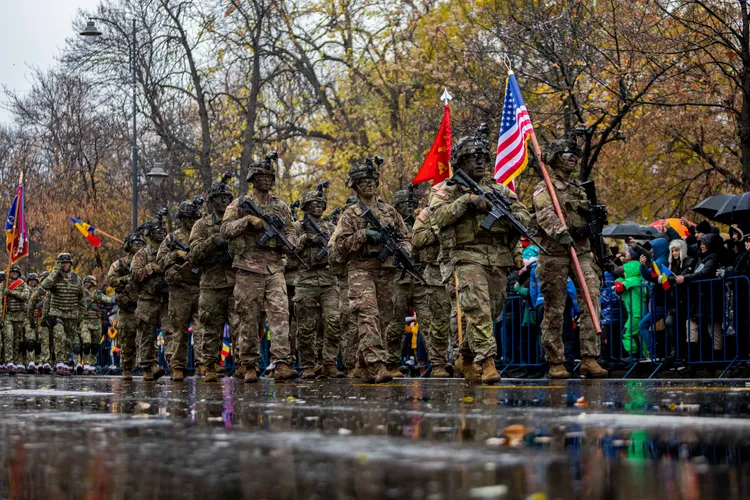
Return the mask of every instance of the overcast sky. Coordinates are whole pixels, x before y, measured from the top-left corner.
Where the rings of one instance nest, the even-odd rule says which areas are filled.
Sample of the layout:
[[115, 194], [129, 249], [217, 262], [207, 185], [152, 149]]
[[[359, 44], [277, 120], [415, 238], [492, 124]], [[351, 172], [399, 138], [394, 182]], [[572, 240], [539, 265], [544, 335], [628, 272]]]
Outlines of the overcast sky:
[[[0, 0], [0, 87], [4, 85], [11, 89], [22, 92], [30, 89], [29, 76], [31, 66], [46, 69], [53, 66], [65, 42], [65, 38], [73, 33], [72, 22], [78, 9], [93, 10], [99, 0]], [[0, 97], [0, 123], [7, 124], [12, 118], [5, 108], [7, 100], [3, 93]]]

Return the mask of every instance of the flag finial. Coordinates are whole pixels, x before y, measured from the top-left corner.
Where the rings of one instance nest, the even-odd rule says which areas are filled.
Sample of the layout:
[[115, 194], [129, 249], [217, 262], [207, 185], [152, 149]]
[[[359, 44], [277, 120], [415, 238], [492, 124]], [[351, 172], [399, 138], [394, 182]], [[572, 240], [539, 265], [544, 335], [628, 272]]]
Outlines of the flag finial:
[[452, 100], [452, 96], [448, 91], [446, 86], [442, 95], [440, 99], [440, 100], [444, 102], [445, 105], [448, 105], [450, 100]]
[[503, 58], [503, 62], [509, 74], [513, 74], [512, 62], [508, 54], [509, 53], [504, 53]]

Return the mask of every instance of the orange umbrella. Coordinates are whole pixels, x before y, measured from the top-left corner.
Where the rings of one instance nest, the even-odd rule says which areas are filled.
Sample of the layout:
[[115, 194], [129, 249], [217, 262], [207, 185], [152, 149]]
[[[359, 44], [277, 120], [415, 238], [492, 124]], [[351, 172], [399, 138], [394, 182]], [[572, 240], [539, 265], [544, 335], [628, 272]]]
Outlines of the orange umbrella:
[[[650, 226], [655, 228], [661, 232], [665, 231], [667, 227], [671, 227], [677, 231], [681, 235], [679, 236], [685, 237], [689, 235], [689, 231], [687, 227], [682, 223], [680, 219], [676, 218], [669, 218], [667, 219], [661, 219], [653, 222]], [[690, 226], [695, 226], [694, 222], [687, 221]]]

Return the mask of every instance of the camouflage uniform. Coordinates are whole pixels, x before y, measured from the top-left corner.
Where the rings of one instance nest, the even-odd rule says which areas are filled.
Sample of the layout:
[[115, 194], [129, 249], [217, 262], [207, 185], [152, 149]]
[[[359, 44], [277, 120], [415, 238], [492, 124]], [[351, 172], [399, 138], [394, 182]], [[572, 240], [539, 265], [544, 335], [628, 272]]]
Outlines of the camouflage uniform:
[[131, 266], [132, 256], [127, 246], [129, 240], [126, 240], [126, 250], [129, 254], [112, 263], [108, 272], [108, 282], [114, 289], [116, 293], [116, 302], [118, 307], [117, 322], [117, 339], [120, 350], [120, 365], [123, 373], [126, 377], [131, 373], [135, 363], [135, 351], [137, 335], [137, 323], [135, 318], [138, 296], [135, 285], [131, 276]]
[[[333, 252], [329, 252], [329, 268], [331, 272], [337, 279], [337, 284], [339, 291], [339, 311], [341, 335], [340, 349], [342, 362], [345, 369], [352, 375], [354, 369], [357, 363], [357, 356], [359, 341], [357, 334], [357, 326], [356, 322], [352, 316], [349, 306], [348, 289], [348, 281], [346, 269], [346, 262], [341, 260], [341, 256]], [[357, 197], [350, 197], [344, 209], [357, 202]], [[329, 241], [329, 249], [333, 249], [335, 245], [333, 238], [335, 234], [335, 229]], [[338, 219], [336, 219], [334, 226], [338, 225]]]
[[35, 362], [39, 364], [51, 364], [53, 360], [51, 356], [50, 347], [51, 333], [47, 325], [46, 311], [48, 302], [48, 293], [40, 286], [32, 288], [27, 310], [27, 335], [40, 344], [36, 347], [39, 353], [35, 355]]
[[[460, 353], [466, 361], [474, 359], [488, 369], [483, 361], [495, 358], [497, 346], [494, 334], [494, 319], [502, 312], [506, 296], [506, 280], [505, 269], [514, 266], [513, 250], [519, 238], [505, 222], [499, 221], [488, 231], [479, 227], [486, 215], [483, 211], [475, 209], [474, 197], [469, 190], [449, 179], [433, 187], [430, 205], [434, 224], [439, 230], [441, 249], [448, 260], [446, 269], [458, 279], [459, 301], [466, 327]], [[512, 191], [487, 176], [476, 182], [486, 191], [491, 190], [495, 191], [510, 201], [512, 214], [524, 225], [528, 225], [531, 217]], [[461, 168], [463, 155], [476, 152], [489, 156], [488, 142], [481, 128], [476, 135], [463, 138], [454, 146], [453, 156], [455, 168]], [[448, 283], [447, 293], [455, 300], [454, 283]]]
[[194, 338], [200, 337], [200, 323], [198, 315], [198, 307], [200, 291], [200, 268], [192, 262], [191, 254], [178, 249], [170, 250], [175, 241], [187, 247], [189, 243], [190, 234], [181, 228], [169, 234], [161, 244], [155, 261], [164, 272], [165, 279], [169, 286], [169, 295], [168, 312], [170, 328], [173, 335], [171, 341], [166, 350], [168, 354], [170, 367], [174, 370], [185, 370], [187, 366], [188, 342], [188, 327], [192, 325]]
[[[381, 242], [376, 243], [368, 238], [366, 223], [361, 217], [367, 208], [358, 203], [347, 208], [342, 215], [333, 237], [333, 249], [347, 265], [348, 281], [348, 293], [350, 310], [357, 322], [357, 335], [359, 339], [358, 354], [359, 362], [369, 367], [386, 363], [386, 351], [384, 345], [385, 332], [393, 316], [393, 289], [397, 270], [395, 258], [391, 257], [382, 262], [377, 258], [383, 247]], [[383, 225], [392, 224], [401, 236], [405, 247], [409, 249], [408, 231], [401, 217], [393, 207], [377, 199], [370, 209]], [[360, 170], [364, 171], [364, 167], [355, 165], [350, 171], [349, 185], [353, 185]], [[373, 171], [366, 174], [377, 181], [377, 173], [368, 158], [365, 164]]]
[[434, 373], [437, 367], [443, 367], [447, 362], [448, 335], [450, 330], [451, 295], [447, 291], [443, 281], [439, 264], [443, 260], [437, 235], [432, 226], [431, 208], [427, 207], [422, 210], [415, 221], [413, 229], [412, 243], [420, 264], [424, 266], [423, 275], [429, 286], [417, 286], [414, 293], [414, 306], [420, 330], [426, 345], [432, 367]]
[[[2, 283], [2, 290], [5, 295], [6, 307], [4, 322], [4, 350], [6, 354], [6, 363], [19, 364], [25, 364], [26, 347], [24, 333], [27, 305], [30, 295], [29, 286], [19, 277], [15, 280], [11, 279], [6, 289], [4, 280]], [[20, 276], [20, 267], [18, 271]]]
[[[591, 255], [591, 246], [588, 236], [581, 231], [588, 227], [586, 218], [581, 213], [590, 209], [590, 203], [584, 189], [564, 178], [564, 171], [559, 154], [566, 151], [566, 140], [552, 142], [545, 151], [546, 161], [551, 166], [557, 167], [552, 173], [552, 179], [567, 226], [562, 223], [555, 212], [551, 197], [544, 182], [539, 183], [533, 193], [533, 202], [538, 224], [544, 232], [541, 244], [549, 250], [549, 255], [540, 254], [537, 272], [541, 281], [540, 287], [544, 297], [544, 316], [541, 326], [543, 344], [547, 361], [552, 365], [559, 365], [565, 361], [564, 346], [562, 341], [563, 315], [567, 295], [566, 290], [567, 278], [573, 274], [569, 251], [560, 244], [564, 238], [572, 238], [595, 310], [598, 316], [600, 304], [599, 289], [601, 281], [599, 271]], [[582, 306], [580, 322], [580, 349], [582, 357], [598, 357], [600, 350], [600, 340], [594, 330], [587, 307]], [[574, 278], [579, 299], [584, 298], [579, 282]]]
[[[264, 231], [257, 229], [239, 207], [244, 196], [233, 201], [226, 209], [221, 228], [221, 235], [230, 242], [230, 251], [234, 255], [233, 268], [237, 270], [234, 294], [237, 311], [239, 318], [240, 356], [244, 367], [256, 367], [259, 359], [259, 336], [258, 328], [260, 315], [265, 311], [271, 335], [271, 357], [273, 363], [282, 363], [289, 366], [294, 364], [290, 349], [289, 318], [288, 301], [282, 254], [282, 244], [273, 237], [266, 246], [257, 245], [257, 240]], [[291, 216], [288, 206], [276, 196], [269, 194], [265, 201], [255, 200], [265, 215], [276, 215], [282, 219], [285, 225], [282, 233], [292, 244], [296, 244], [296, 231], [291, 223]]]
[[[114, 297], [108, 296], [96, 290], [91, 292], [84, 287], [84, 293], [86, 297], [86, 309], [82, 320], [80, 341], [84, 354], [84, 364], [92, 367], [96, 365], [100, 342], [103, 331], [102, 326], [102, 305], [114, 305], [116, 301]], [[93, 283], [96, 285], [96, 279], [92, 276], [84, 278], [84, 283], [88, 278], [93, 279]]]
[[61, 267], [63, 258], [65, 262], [73, 262], [69, 254], [61, 254], [58, 258], [58, 264], [48, 277], [43, 280], [40, 286], [48, 292], [49, 300], [48, 325], [52, 324], [54, 343], [54, 349], [57, 364], [71, 364], [71, 356], [73, 345], [79, 337], [79, 330], [82, 317], [86, 304], [82, 281], [78, 275], [72, 271], [64, 272]]
[[[297, 253], [309, 266], [310, 270], [300, 269], [296, 284], [294, 300], [296, 317], [298, 318], [298, 326], [297, 337], [301, 369], [308, 375], [321, 363], [328, 370], [334, 373], [341, 340], [341, 333], [339, 307], [339, 293], [336, 277], [328, 268], [328, 256], [319, 259], [314, 258], [321, 248], [317, 240], [318, 236], [315, 232], [306, 230], [303, 222], [300, 226]], [[325, 201], [323, 195], [316, 196], [317, 192], [305, 194], [301, 209], [309, 212], [304, 217], [310, 217], [308, 206], [311, 201]], [[319, 218], [316, 222], [322, 231], [330, 236], [336, 228], [332, 224]], [[322, 330], [321, 348], [322, 359], [318, 358], [316, 339], [318, 330]]]
[[138, 297], [135, 317], [137, 322], [138, 336], [137, 342], [140, 364], [142, 368], [151, 368], [157, 364], [156, 336], [157, 330], [161, 329], [165, 339], [165, 344], [168, 345], [169, 334], [168, 311], [168, 287], [163, 277], [163, 273], [156, 263], [157, 248], [155, 243], [148, 241], [147, 245], [140, 249], [134, 256], [131, 263], [131, 272], [132, 280], [138, 292]]

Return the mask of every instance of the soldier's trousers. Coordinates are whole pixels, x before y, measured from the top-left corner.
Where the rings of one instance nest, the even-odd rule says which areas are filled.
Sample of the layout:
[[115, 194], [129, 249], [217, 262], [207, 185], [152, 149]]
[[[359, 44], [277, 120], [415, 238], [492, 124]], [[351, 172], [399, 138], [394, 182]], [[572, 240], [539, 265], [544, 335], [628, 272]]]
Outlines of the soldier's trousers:
[[[168, 354], [170, 367], [174, 369], [186, 370], [187, 365], [188, 343], [189, 337], [188, 328], [192, 324], [194, 339], [200, 335], [199, 306], [200, 291], [198, 286], [189, 287], [183, 286], [171, 286], [169, 290], [169, 297], [168, 312], [172, 335], [166, 350]], [[197, 365], [201, 364], [198, 360], [199, 356], [195, 356]]]
[[117, 337], [120, 350], [120, 365], [123, 373], [132, 371], [135, 364], [135, 353], [137, 334], [137, 323], [134, 310], [123, 309], [119, 309], [117, 323]]
[[393, 290], [395, 274], [394, 270], [376, 269], [351, 269], [348, 274], [349, 289], [348, 293], [350, 310], [357, 323], [357, 336], [359, 340], [358, 353], [358, 358], [368, 365], [386, 362], [386, 352], [384, 342], [384, 334], [392, 319], [393, 311]]
[[20, 343], [25, 340], [24, 335], [24, 331], [25, 323], [24, 319], [14, 319], [8, 314], [5, 319], [3, 340], [5, 355], [5, 363], [25, 364], [25, 348], [21, 351]]
[[158, 360], [156, 342], [158, 329], [163, 329], [165, 344], [168, 337], [168, 308], [167, 304], [161, 301], [153, 300], [139, 299], [135, 314], [137, 323], [138, 335], [137, 343], [139, 355], [139, 362], [141, 367], [146, 368], [156, 364]]
[[356, 367], [359, 339], [358, 341], [356, 319], [352, 317], [349, 306], [348, 289], [348, 280], [342, 277], [339, 281], [340, 294], [339, 301], [340, 327], [342, 332], [341, 353], [343, 364], [346, 370], [352, 370]]
[[405, 327], [405, 319], [409, 312], [409, 306], [413, 305], [413, 297], [414, 285], [411, 282], [407, 283], [395, 283], [393, 287], [393, 312], [391, 320], [387, 327], [385, 335], [386, 351], [386, 362], [389, 367], [400, 365]]
[[84, 320], [81, 329], [81, 344], [91, 344], [85, 348], [83, 357], [84, 364], [92, 367], [96, 365], [97, 358], [102, 332], [102, 326], [101, 321], [97, 319], [98, 320]]
[[[461, 308], [463, 332], [463, 342], [460, 349], [464, 358], [473, 359], [478, 363], [495, 356], [497, 352], [497, 346], [494, 334], [494, 318], [502, 313], [506, 296], [506, 284], [507, 280], [503, 269], [496, 267], [486, 267], [478, 264], [466, 262], [459, 262], [454, 267], [455, 275], [458, 280], [458, 303]], [[455, 285], [452, 277], [446, 287], [446, 293], [451, 295], [451, 299], [455, 304]], [[454, 303], [452, 307], [456, 311]]]
[[233, 355], [237, 364], [242, 364], [245, 360], [239, 353], [241, 346], [239, 339], [239, 320], [235, 311], [235, 302], [232, 286], [222, 288], [200, 288], [198, 307], [198, 316], [200, 327], [198, 333], [194, 332], [194, 338], [198, 339], [194, 351], [199, 353], [196, 357], [196, 365], [219, 368], [221, 348], [225, 325], [228, 324], [233, 346]]
[[[540, 281], [540, 289], [544, 296], [544, 317], [541, 324], [542, 334], [542, 342], [544, 347], [546, 360], [551, 364], [561, 364], [566, 360], [562, 338], [564, 309], [567, 296], [566, 287], [568, 276], [573, 275], [569, 256], [563, 257], [540, 255], [537, 270]], [[582, 306], [579, 324], [580, 332], [580, 344], [581, 356], [598, 356], [600, 349], [600, 340], [596, 334], [588, 309], [585, 304], [582, 290], [575, 276], [572, 277], [576, 286], [576, 290]], [[595, 263], [590, 255], [586, 253], [579, 256], [580, 264], [597, 316], [600, 308], [600, 280]]]
[[48, 328], [45, 320], [39, 319], [37, 324], [37, 319], [35, 318], [32, 320], [27, 320], [26, 325], [26, 332], [27, 338], [31, 338], [40, 344], [41, 349], [38, 355], [36, 352], [27, 353], [27, 358], [29, 361], [33, 361], [38, 365], [48, 364], [52, 363], [50, 347], [51, 333]]
[[[336, 285], [322, 287], [314, 287], [296, 286], [294, 301], [297, 323], [297, 340], [301, 369], [312, 369], [318, 364], [335, 364], [338, 355], [341, 338], [341, 332], [339, 306], [339, 291]], [[317, 359], [316, 339], [321, 326], [323, 334], [322, 341], [322, 359]]]
[[[80, 322], [75, 318], [60, 318], [58, 317], [53, 328], [54, 348], [57, 363], [71, 364], [72, 356], [72, 348], [74, 343], [78, 343], [80, 332]], [[72, 363], [80, 361], [80, 353]]]
[[419, 327], [428, 352], [430, 363], [434, 366], [444, 366], [447, 362], [448, 337], [451, 329], [450, 321], [451, 307], [451, 299], [444, 286], [422, 286], [416, 285], [414, 289], [413, 296], [414, 307]]
[[258, 326], [261, 315], [265, 311], [271, 338], [270, 354], [272, 363], [282, 363], [293, 366], [295, 360], [292, 358], [290, 346], [289, 317], [287, 290], [283, 272], [278, 272], [271, 274], [260, 274], [238, 269], [234, 291], [237, 313], [239, 317], [240, 357], [244, 366], [257, 366], [259, 358], [259, 343]]

